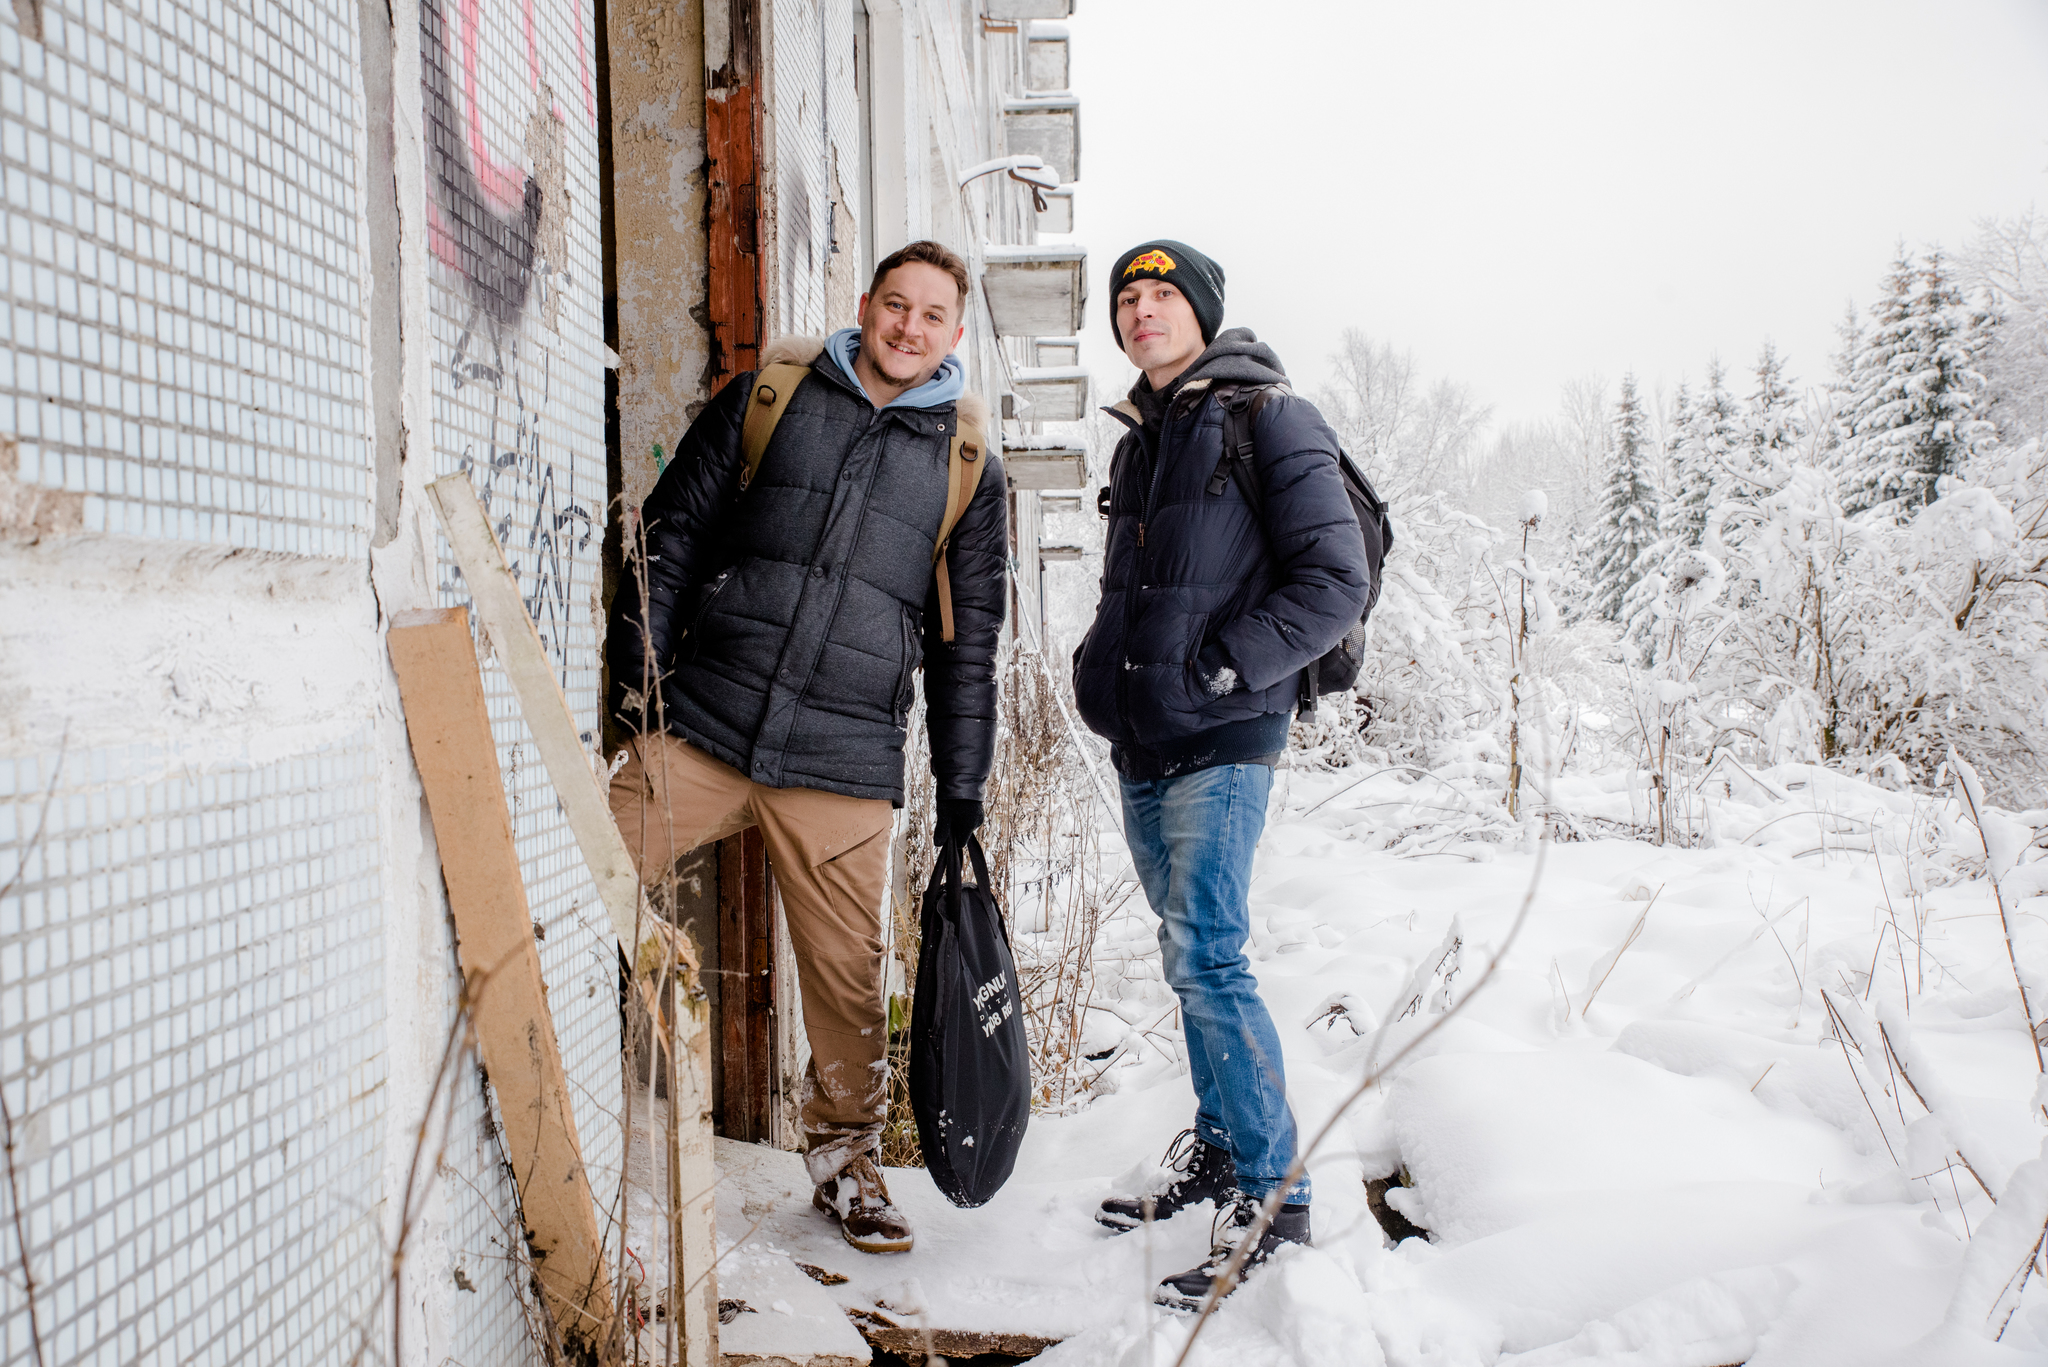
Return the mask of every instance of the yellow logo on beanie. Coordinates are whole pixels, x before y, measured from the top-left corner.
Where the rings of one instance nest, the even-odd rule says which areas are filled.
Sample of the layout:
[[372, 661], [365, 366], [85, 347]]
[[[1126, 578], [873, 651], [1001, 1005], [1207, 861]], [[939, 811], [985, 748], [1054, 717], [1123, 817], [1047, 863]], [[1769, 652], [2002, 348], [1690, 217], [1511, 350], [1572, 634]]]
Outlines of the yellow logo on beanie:
[[1124, 270], [1123, 275], [1127, 278], [1141, 271], [1148, 271], [1160, 274], [1164, 274], [1177, 269], [1177, 263], [1162, 250], [1154, 249], [1135, 258]]

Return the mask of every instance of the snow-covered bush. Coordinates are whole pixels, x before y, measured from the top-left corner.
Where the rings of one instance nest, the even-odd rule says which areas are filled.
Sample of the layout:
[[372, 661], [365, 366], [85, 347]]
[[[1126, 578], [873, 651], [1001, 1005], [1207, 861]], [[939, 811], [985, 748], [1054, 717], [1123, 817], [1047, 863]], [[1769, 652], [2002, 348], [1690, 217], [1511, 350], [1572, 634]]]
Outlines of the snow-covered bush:
[[1450, 506], [1446, 496], [1434, 492], [1393, 504], [1394, 547], [1385, 564], [1380, 600], [1370, 619], [1369, 650], [1353, 696], [1332, 700], [1299, 726], [1309, 761], [1340, 765], [1362, 761], [1432, 763], [1449, 747], [1474, 743], [1485, 747], [1507, 698], [1501, 653], [1503, 622], [1489, 557], [1502, 539], [1498, 531]]
[[2048, 439], [2048, 221], [2031, 212], [2016, 219], [1986, 223], [1978, 239], [1959, 261], [1958, 274], [1965, 287], [1987, 304], [1989, 337], [1976, 358], [1987, 383], [1982, 415], [2008, 444], [2028, 438]]
[[1842, 663], [1837, 750], [1863, 758], [1894, 754], [1927, 782], [1951, 746], [1976, 761], [2001, 798], [2038, 806], [2048, 777], [2048, 725], [2041, 702], [2048, 692], [2048, 465], [2038, 442], [1979, 458], [1961, 478], [1943, 481], [1943, 494], [1902, 526], [1873, 526], [1850, 565], [1858, 592], [1867, 596], [1854, 653]]
[[1896, 505], [1846, 516], [1836, 472], [1807, 458], [1765, 460], [1742, 495], [1717, 504], [1709, 541], [1730, 566], [1740, 618], [1730, 639], [1728, 742], [1766, 763], [1808, 756], [1879, 774], [1899, 767], [1926, 785], [1951, 745], [1977, 759], [2002, 797], [2037, 801], [2048, 770], [2048, 732], [2039, 703], [2048, 684], [2048, 466], [2037, 443], [1987, 452], [1941, 483], [1938, 498], [1896, 523]]

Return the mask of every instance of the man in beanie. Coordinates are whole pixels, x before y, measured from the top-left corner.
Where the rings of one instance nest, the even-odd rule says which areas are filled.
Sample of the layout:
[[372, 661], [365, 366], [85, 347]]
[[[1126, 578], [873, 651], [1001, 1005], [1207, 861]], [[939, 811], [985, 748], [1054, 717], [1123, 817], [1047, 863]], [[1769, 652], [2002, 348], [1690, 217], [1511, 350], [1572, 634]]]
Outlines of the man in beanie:
[[[1242, 951], [1249, 937], [1248, 884], [1277, 759], [1285, 749], [1300, 675], [1359, 621], [1367, 603], [1369, 568], [1337, 464], [1339, 443], [1314, 406], [1287, 389], [1280, 359], [1247, 328], [1222, 331], [1224, 271], [1182, 242], [1158, 239], [1133, 248], [1116, 260], [1109, 286], [1116, 341], [1142, 373], [1126, 400], [1107, 410], [1129, 429], [1113, 454], [1102, 596], [1094, 622], [1075, 656], [1074, 688], [1083, 719], [1114, 746], [1129, 850], [1159, 926], [1164, 971], [1180, 1000], [1197, 1107], [1194, 1125], [1169, 1148], [1165, 1189], [1104, 1201], [1097, 1220], [1119, 1231], [1208, 1200], [1230, 1213], [1208, 1260], [1159, 1284], [1157, 1300], [1186, 1309], [1199, 1305], [1297, 1156], [1297, 1128], [1287, 1103], [1280, 1042]], [[1308, 1243], [1310, 1186], [1305, 1175], [1288, 1188], [1276, 1218], [1245, 1253], [1247, 1271], [1287, 1243]], [[1262, 386], [1280, 386], [1251, 408], [1253, 447], [1238, 471], [1261, 491], [1256, 506], [1224, 463], [1225, 410]]]

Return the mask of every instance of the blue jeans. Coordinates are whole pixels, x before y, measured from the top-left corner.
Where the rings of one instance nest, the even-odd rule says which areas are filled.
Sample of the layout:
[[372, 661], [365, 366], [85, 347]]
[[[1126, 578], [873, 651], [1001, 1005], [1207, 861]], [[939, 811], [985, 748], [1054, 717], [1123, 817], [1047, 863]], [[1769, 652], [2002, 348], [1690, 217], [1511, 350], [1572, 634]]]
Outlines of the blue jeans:
[[[1255, 847], [1263, 829], [1274, 770], [1264, 764], [1221, 765], [1161, 780], [1120, 780], [1128, 846], [1149, 904], [1161, 920], [1159, 936], [1165, 975], [1180, 999], [1200, 1136], [1231, 1154], [1241, 1191], [1261, 1201], [1279, 1186], [1296, 1153], [1297, 1131], [1287, 1100], [1280, 1042], [1242, 950], [1249, 937], [1248, 889]], [[1306, 1203], [1311, 1185], [1304, 1173], [1286, 1199]]]

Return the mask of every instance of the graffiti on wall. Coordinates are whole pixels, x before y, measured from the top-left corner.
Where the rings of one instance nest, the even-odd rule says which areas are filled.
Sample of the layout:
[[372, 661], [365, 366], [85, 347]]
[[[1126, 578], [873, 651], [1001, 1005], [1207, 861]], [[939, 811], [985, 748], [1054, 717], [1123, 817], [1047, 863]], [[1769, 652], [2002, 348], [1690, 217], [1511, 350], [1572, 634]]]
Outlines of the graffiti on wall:
[[[473, 479], [538, 629], [567, 685], [569, 629], [576, 615], [570, 561], [589, 551], [598, 529], [587, 504], [602, 504], [602, 490], [578, 489], [575, 460], [558, 458], [543, 435], [558, 352], [542, 334], [558, 332], [560, 300], [573, 285], [568, 255], [567, 119], [549, 84], [536, 0], [497, 0], [488, 14], [484, 0], [425, 0], [421, 8], [422, 80], [426, 124], [429, 244], [435, 258], [460, 283], [464, 316], [449, 354], [435, 362], [448, 389], [479, 422], [463, 423], [459, 468]], [[531, 106], [520, 160], [494, 153], [485, 108], [490, 96], [502, 107], [523, 73]], [[583, 0], [558, 1], [553, 19], [572, 36], [586, 120], [596, 124]], [[524, 65], [501, 60], [515, 32], [523, 41]], [[455, 588], [460, 570], [448, 563], [443, 570]]]

